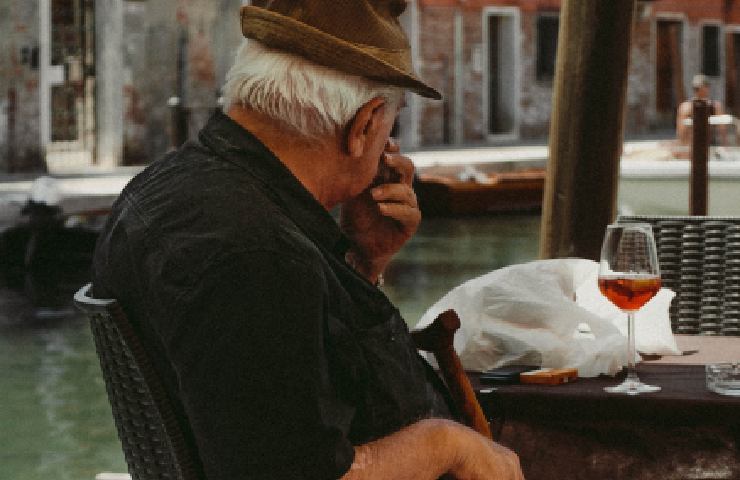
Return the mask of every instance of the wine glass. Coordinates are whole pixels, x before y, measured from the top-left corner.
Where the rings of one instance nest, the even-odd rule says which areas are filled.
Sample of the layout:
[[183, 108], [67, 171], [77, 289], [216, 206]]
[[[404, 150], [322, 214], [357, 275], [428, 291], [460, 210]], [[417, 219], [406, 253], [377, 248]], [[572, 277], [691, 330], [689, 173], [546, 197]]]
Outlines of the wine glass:
[[660, 290], [661, 283], [655, 243], [651, 226], [643, 223], [608, 224], [602, 247], [598, 280], [599, 289], [606, 298], [628, 315], [628, 351], [627, 374], [622, 384], [604, 388], [609, 393], [620, 393], [633, 395], [659, 391], [660, 387], [642, 383], [637, 375], [635, 367], [635, 345], [634, 314]]

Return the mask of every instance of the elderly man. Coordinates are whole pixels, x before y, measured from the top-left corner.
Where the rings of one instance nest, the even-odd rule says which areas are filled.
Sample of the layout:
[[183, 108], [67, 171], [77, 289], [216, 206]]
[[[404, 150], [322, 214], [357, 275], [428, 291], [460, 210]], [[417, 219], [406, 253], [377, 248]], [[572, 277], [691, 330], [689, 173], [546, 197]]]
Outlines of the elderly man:
[[[152, 164], [124, 189], [99, 240], [94, 265], [95, 295], [117, 297], [139, 331], [172, 398], [181, 407], [180, 420], [199, 453], [206, 479], [434, 479], [446, 474], [463, 479], [521, 479], [517, 456], [455, 421], [444, 386], [416, 352], [402, 317], [376, 285], [390, 258], [414, 232], [421, 218], [411, 184], [414, 167], [388, 140], [405, 88], [436, 99], [440, 94], [416, 78], [410, 66], [408, 44], [397, 19], [406, 6], [402, 0], [274, 0], [267, 8], [242, 7], [242, 31], [250, 40], [241, 47], [225, 85], [226, 114], [216, 113], [195, 140]], [[339, 226], [329, 212], [336, 206], [342, 206]]]

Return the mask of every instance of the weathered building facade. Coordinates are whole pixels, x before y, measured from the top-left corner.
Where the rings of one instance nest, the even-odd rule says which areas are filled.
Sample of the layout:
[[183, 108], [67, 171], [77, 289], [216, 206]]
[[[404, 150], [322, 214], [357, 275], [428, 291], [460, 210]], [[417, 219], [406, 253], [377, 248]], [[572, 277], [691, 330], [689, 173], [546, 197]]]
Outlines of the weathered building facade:
[[47, 168], [58, 171], [96, 165], [105, 167], [149, 161], [167, 150], [173, 144], [176, 105], [182, 106], [183, 117], [187, 117], [190, 132], [194, 132], [217, 105], [218, 91], [241, 38], [237, 11], [243, 2], [239, 0], [42, 0], [35, 1], [4, 0], [0, 5], [0, 29], [4, 34], [0, 39], [0, 172], [40, 171]]
[[[92, 165], [108, 166], [148, 162], [200, 128], [217, 103], [220, 87], [241, 39], [237, 10], [247, 0], [40, 0], [33, 2], [6, 0], [0, 3], [0, 114], [0, 172], [55, 170]], [[400, 135], [404, 148], [544, 141], [548, 133], [558, 31], [560, 0], [411, 0], [402, 18], [414, 50], [414, 61], [420, 74], [445, 95], [441, 103], [409, 95], [409, 107], [402, 113]], [[625, 134], [672, 133], [677, 103], [691, 95], [689, 84], [694, 73], [704, 72], [712, 81], [712, 94], [736, 114], [740, 113], [740, 5], [728, 0], [658, 0], [638, 3], [632, 46]]]
[[[558, 31], [560, 0], [417, 0], [413, 6], [417, 20], [413, 33], [420, 45], [418, 62], [422, 75], [443, 92], [446, 102], [437, 104], [422, 100], [419, 109], [417, 142], [421, 145], [450, 144], [482, 144], [543, 139], [548, 134]], [[740, 105], [739, 70], [740, 60], [733, 52], [740, 47], [740, 3], [722, 0], [657, 0], [637, 3], [631, 53], [625, 131], [626, 135], [667, 134], [674, 128], [676, 106], [691, 95], [691, 79], [695, 73], [704, 73], [710, 78], [713, 98], [727, 103], [729, 109], [737, 114]]]
[[0, 108], [0, 171], [16, 171], [20, 169], [36, 170], [43, 168], [40, 149], [38, 121], [39, 111], [38, 39], [39, 20], [37, 10], [31, 1], [15, 4], [3, 1], [0, 5], [0, 31], [3, 32], [0, 49]]

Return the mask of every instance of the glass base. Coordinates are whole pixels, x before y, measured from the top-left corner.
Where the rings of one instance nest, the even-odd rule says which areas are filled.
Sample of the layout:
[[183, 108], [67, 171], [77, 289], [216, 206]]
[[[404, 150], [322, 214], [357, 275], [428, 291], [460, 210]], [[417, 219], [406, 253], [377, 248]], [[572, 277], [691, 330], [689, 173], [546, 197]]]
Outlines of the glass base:
[[608, 393], [635, 395], [643, 393], [649, 393], [661, 391], [661, 387], [642, 383], [638, 378], [627, 378], [625, 381], [618, 385], [610, 387], [605, 387], [604, 390]]

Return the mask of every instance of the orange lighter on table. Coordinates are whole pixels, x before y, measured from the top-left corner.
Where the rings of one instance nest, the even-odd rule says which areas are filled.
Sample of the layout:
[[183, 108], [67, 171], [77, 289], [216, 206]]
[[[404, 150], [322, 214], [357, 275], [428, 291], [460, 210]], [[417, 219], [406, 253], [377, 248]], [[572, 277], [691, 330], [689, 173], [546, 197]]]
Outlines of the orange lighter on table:
[[520, 382], [523, 384], [537, 384], [556, 385], [566, 383], [573, 381], [578, 378], [578, 373], [577, 369], [573, 368], [551, 369], [553, 368], [545, 368], [541, 369], [520, 373]]

